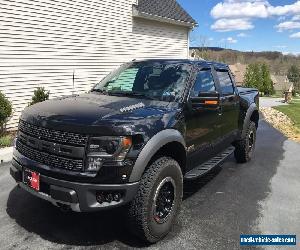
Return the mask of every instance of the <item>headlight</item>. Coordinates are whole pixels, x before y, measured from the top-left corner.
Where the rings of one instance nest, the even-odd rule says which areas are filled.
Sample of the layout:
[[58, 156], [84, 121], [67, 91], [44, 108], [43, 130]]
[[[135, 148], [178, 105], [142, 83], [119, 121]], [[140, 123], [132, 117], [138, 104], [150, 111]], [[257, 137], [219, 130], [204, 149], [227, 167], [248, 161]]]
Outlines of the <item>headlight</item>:
[[95, 137], [90, 139], [88, 146], [87, 162], [87, 166], [86, 170], [90, 172], [97, 172], [102, 166], [104, 162], [109, 161], [109, 162], [116, 161], [122, 161], [124, 160], [132, 145], [132, 141], [131, 137]]

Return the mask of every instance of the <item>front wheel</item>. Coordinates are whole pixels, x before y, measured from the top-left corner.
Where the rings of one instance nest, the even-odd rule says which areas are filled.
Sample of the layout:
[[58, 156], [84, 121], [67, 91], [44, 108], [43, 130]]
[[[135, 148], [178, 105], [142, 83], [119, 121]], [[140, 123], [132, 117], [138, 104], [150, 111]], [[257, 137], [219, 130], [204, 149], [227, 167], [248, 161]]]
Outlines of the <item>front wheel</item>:
[[171, 229], [181, 206], [183, 190], [183, 176], [179, 164], [171, 158], [167, 157], [162, 157], [151, 164], [142, 177], [137, 195], [130, 205], [129, 210], [129, 220], [130, 230], [140, 238], [145, 241], [151, 243], [155, 243], [167, 235]]
[[245, 138], [235, 143], [235, 149], [234, 154], [236, 159], [238, 163], [245, 163], [251, 160], [255, 148], [256, 138], [256, 126], [254, 122], [250, 121], [249, 125], [248, 125]]

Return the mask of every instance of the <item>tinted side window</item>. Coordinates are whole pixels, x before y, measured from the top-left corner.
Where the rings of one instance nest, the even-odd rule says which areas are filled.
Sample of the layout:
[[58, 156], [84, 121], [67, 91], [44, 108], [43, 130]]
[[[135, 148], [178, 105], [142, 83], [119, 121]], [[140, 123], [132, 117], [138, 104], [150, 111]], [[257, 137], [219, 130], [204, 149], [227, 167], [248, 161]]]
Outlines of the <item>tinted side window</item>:
[[201, 70], [197, 76], [194, 87], [191, 93], [191, 96], [198, 96], [200, 92], [207, 92], [216, 91], [214, 80], [210, 70], [203, 70], [202, 72]]
[[233, 94], [234, 92], [233, 84], [229, 74], [228, 71], [217, 71], [217, 75], [219, 79], [221, 90], [224, 95], [226, 95]]

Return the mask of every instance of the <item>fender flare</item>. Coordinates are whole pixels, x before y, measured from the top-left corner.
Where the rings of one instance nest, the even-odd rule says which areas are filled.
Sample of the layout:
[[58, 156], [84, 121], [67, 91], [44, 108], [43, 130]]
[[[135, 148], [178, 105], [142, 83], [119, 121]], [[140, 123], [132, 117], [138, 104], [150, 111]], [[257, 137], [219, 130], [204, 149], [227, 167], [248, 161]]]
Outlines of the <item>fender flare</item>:
[[247, 111], [244, 119], [242, 131], [241, 138], [245, 138], [248, 125], [249, 125], [251, 117], [254, 111], [258, 111], [258, 108], [256, 104], [254, 103], [252, 103], [249, 107]]
[[182, 135], [178, 130], [172, 129], [168, 129], [161, 131], [152, 137], [146, 144], [140, 153], [136, 161], [131, 174], [129, 182], [139, 182], [147, 166], [151, 159], [155, 154], [161, 148], [165, 145], [172, 142], [177, 142], [181, 143], [186, 149], [186, 146], [185, 141]]

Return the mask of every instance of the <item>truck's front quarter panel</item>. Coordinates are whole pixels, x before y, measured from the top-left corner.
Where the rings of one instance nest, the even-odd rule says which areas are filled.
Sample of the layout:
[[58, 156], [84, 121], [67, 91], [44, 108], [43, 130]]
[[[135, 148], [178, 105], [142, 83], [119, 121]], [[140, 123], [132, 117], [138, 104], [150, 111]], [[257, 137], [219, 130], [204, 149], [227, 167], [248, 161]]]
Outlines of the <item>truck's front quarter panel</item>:
[[[240, 135], [241, 139], [244, 135], [244, 134], [247, 124], [249, 124], [250, 120], [253, 119], [253, 114], [257, 112], [257, 117], [255, 117], [255, 121], [254, 121], [257, 125], [258, 127], [259, 111], [259, 94], [258, 90], [254, 89], [243, 88], [239, 88], [240, 94], [239, 92], [240, 102], [240, 106], [239, 125]], [[244, 92], [241, 91], [244, 90]]]

